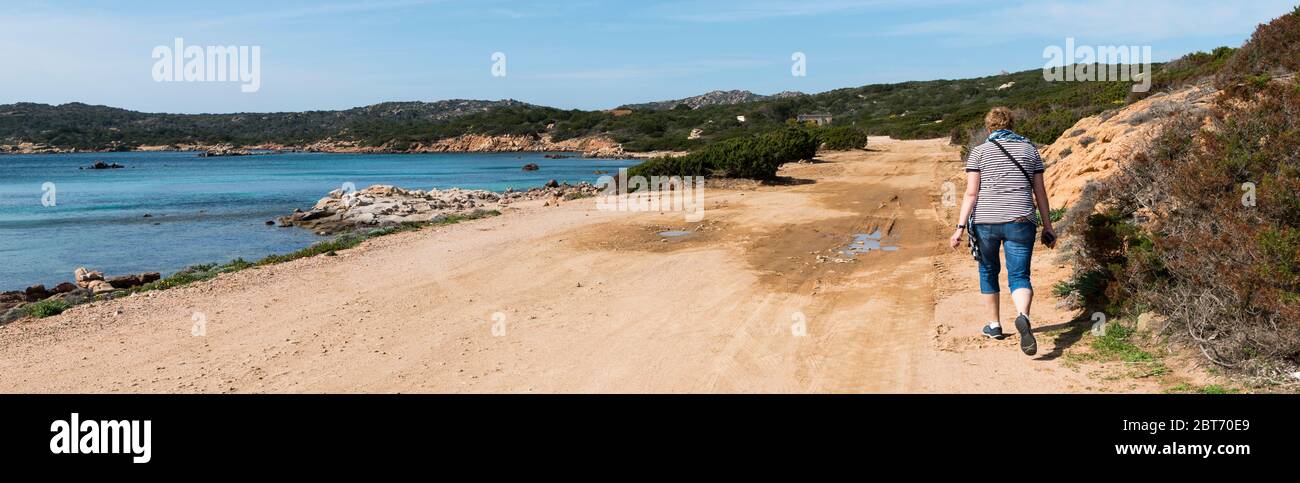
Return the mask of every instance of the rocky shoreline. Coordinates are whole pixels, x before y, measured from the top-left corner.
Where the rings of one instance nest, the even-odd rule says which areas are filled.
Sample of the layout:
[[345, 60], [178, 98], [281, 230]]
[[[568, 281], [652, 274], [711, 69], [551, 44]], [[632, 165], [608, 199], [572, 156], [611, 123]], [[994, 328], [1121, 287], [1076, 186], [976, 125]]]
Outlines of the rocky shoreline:
[[[320, 235], [332, 235], [361, 230], [395, 227], [407, 223], [426, 223], [453, 216], [471, 215], [477, 212], [503, 209], [514, 203], [544, 199], [544, 206], [555, 206], [565, 201], [593, 196], [600, 192], [596, 186], [586, 182], [571, 184], [551, 180], [545, 186], [521, 191], [509, 190], [501, 193], [483, 190], [467, 190], [455, 188], [443, 190], [408, 190], [386, 185], [376, 185], [351, 193], [339, 189], [329, 193], [308, 210], [299, 209], [268, 224], [309, 229]], [[21, 290], [0, 292], [0, 325], [32, 315], [32, 305], [54, 302], [62, 309], [96, 300], [101, 297], [113, 297], [122, 292], [160, 280], [162, 275], [158, 272], [112, 276], [80, 266], [74, 273], [74, 282], [64, 282], [50, 288], [38, 283]]]
[[593, 196], [599, 192], [599, 188], [587, 182], [576, 184], [560, 183], [552, 179], [543, 187], [521, 191], [509, 190], [501, 193], [483, 190], [467, 190], [456, 188], [444, 190], [408, 190], [387, 185], [375, 185], [350, 193], [340, 189], [332, 191], [308, 210], [299, 209], [274, 221], [279, 227], [299, 227], [309, 229], [320, 235], [330, 235], [360, 229], [393, 227], [406, 223], [425, 223], [444, 217], [467, 214], [484, 210], [498, 210], [522, 201], [544, 200], [548, 206], [568, 200]]
[[8, 323], [28, 315], [28, 305], [51, 301], [60, 302], [66, 306], [79, 305], [93, 300], [98, 296], [111, 296], [116, 293], [150, 283], [161, 279], [161, 273], [151, 272], [110, 277], [106, 277], [102, 272], [89, 270], [84, 267], [78, 267], [74, 273], [74, 282], [64, 282], [48, 289], [42, 284], [31, 285], [22, 291], [12, 291], [0, 292], [0, 324]]

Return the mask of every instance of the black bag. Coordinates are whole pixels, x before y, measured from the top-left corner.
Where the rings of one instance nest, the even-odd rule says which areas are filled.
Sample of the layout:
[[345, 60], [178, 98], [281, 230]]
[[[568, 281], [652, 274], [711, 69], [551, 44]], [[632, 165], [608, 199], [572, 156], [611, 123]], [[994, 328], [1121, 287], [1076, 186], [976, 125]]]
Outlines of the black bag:
[[[1001, 152], [1019, 169], [1026, 178], [1032, 194], [1034, 188], [1033, 177], [1023, 167], [1014, 156], [1011, 155], [1007, 149], [995, 140], [990, 140], [994, 145], [998, 147]], [[1050, 248], [1054, 246], [1056, 240], [1056, 236], [1044, 229], [1041, 235], [1041, 240], [1044, 245]]]

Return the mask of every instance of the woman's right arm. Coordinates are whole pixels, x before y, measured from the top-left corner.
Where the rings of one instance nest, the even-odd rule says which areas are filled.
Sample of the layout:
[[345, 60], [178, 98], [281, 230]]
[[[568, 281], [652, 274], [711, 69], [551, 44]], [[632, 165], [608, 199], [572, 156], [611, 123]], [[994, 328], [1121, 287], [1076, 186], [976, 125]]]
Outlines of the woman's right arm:
[[[978, 198], [980, 187], [980, 172], [976, 171], [967, 171], [967, 179], [966, 188], [957, 223], [959, 225], [963, 225], [969, 222], [970, 215]], [[950, 239], [950, 246], [955, 249], [960, 245], [965, 230], [958, 227]]]

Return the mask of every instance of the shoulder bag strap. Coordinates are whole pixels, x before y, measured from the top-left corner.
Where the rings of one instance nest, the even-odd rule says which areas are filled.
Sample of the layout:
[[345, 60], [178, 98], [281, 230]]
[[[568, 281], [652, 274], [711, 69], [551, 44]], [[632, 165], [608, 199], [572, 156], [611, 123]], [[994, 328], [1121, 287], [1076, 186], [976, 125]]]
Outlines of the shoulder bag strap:
[[1026, 178], [1029, 184], [1031, 192], [1034, 189], [1033, 184], [1033, 178], [1022, 166], [1014, 156], [1012, 156], [1006, 148], [995, 140], [992, 141], [992, 143], [999, 148], [1004, 155], [1019, 169]]

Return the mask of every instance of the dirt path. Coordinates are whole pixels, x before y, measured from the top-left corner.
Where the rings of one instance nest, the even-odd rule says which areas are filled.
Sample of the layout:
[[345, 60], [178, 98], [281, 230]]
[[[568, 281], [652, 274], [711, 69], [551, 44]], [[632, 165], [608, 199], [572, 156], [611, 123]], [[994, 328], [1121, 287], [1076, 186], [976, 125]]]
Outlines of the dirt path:
[[[598, 212], [591, 200], [575, 200], [558, 207], [527, 206], [499, 217], [376, 239], [357, 249], [224, 276], [188, 287], [74, 308], [59, 316], [0, 327], [0, 392], [1043, 392], [1152, 390], [1136, 383], [1099, 380], [1088, 368], [1063, 364], [1051, 342], [1039, 341], [1046, 356], [1031, 360], [1017, 351], [1014, 338], [998, 342], [980, 340], [972, 261], [942, 245], [951, 217], [941, 202], [942, 183], [959, 170], [956, 151], [941, 141], [894, 141], [880, 138], [871, 153], [828, 153], [821, 163], [789, 165], [781, 173], [794, 181], [784, 185], [708, 191], [705, 221], [687, 224], [680, 213]], [[1035, 317], [1060, 347], [1078, 340], [1066, 314], [1055, 311], [1045, 296]], [[878, 230], [896, 251], [875, 251], [851, 258], [837, 253], [859, 235]], [[667, 229], [694, 231], [690, 236], [666, 239], [657, 233]]]

